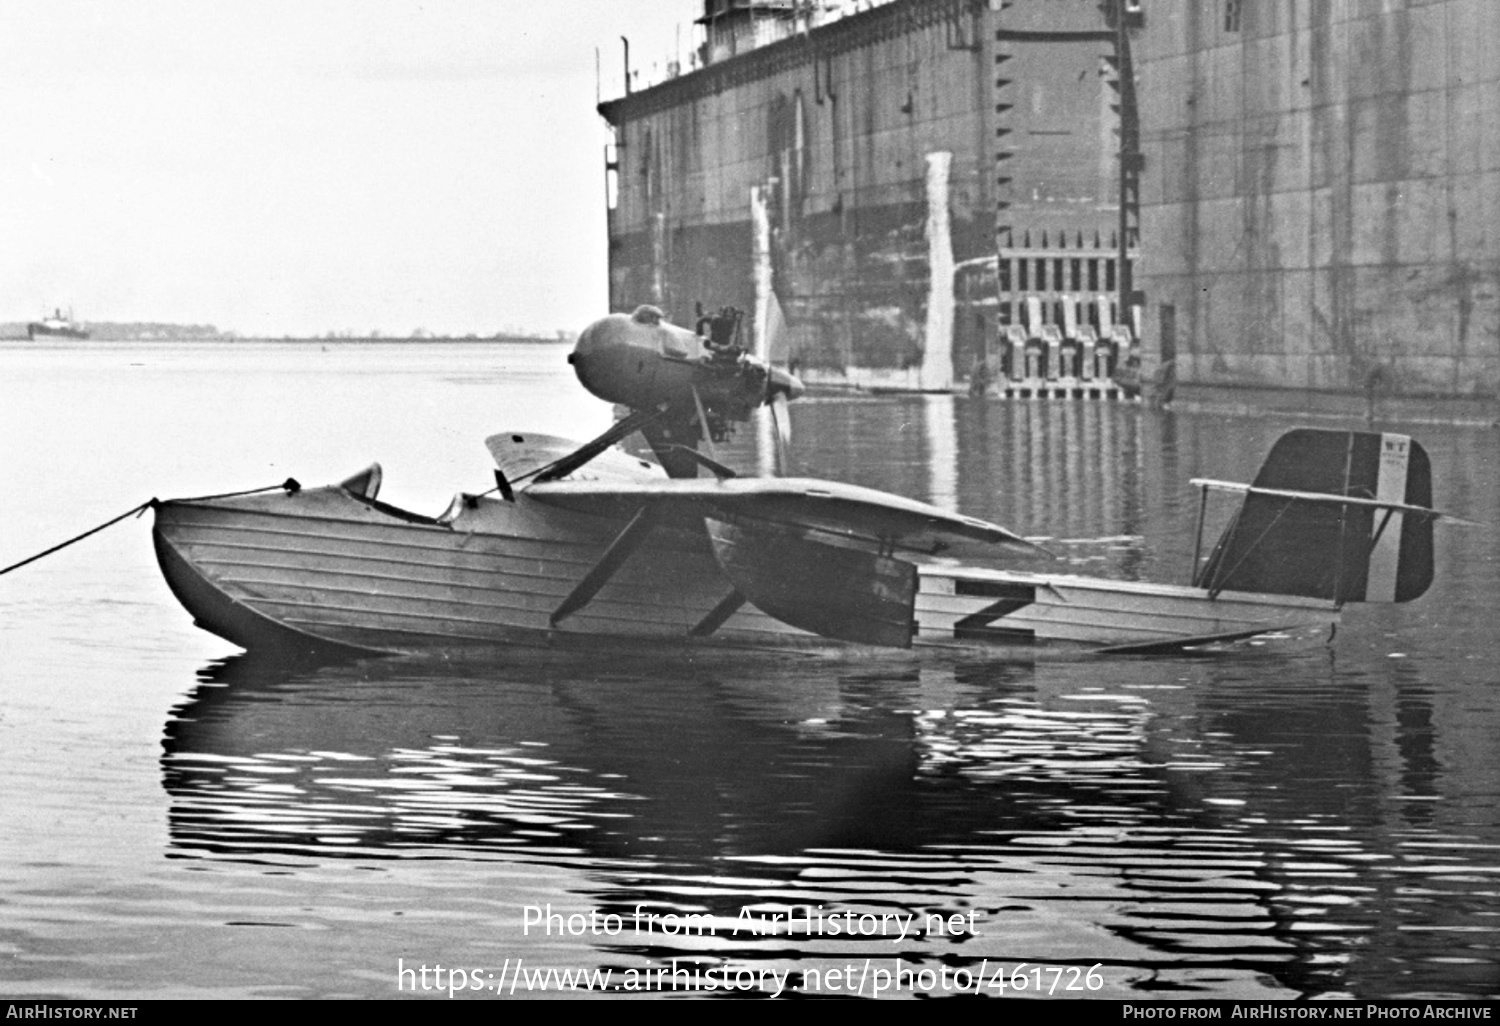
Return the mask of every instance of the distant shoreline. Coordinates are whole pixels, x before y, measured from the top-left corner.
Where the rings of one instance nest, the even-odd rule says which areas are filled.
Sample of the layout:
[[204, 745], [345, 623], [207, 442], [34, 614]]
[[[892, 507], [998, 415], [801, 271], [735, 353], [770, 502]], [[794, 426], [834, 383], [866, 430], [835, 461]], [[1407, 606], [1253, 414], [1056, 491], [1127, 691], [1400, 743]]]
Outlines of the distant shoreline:
[[104, 346], [123, 343], [167, 343], [204, 342], [228, 345], [269, 342], [307, 344], [473, 344], [488, 343], [542, 345], [570, 344], [570, 338], [510, 335], [490, 336], [338, 336], [334, 337], [304, 336], [235, 336], [186, 334], [169, 336], [93, 336], [87, 339], [60, 337], [41, 337], [33, 339], [24, 333], [0, 333], [0, 342], [21, 342], [36, 346], [79, 345], [88, 346]]

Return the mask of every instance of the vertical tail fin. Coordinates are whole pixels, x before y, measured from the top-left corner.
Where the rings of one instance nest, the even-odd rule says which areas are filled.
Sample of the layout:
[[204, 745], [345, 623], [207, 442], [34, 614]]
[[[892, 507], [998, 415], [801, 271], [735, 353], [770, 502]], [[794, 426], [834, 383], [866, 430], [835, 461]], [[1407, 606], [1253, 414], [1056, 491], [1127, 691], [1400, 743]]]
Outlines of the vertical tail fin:
[[1405, 602], [1423, 595], [1433, 578], [1433, 518], [1392, 506], [1431, 508], [1431, 469], [1425, 449], [1406, 435], [1297, 428], [1279, 438], [1246, 494], [1242, 508], [1224, 532], [1195, 583], [1214, 592], [1229, 590], [1323, 598], [1337, 602]]

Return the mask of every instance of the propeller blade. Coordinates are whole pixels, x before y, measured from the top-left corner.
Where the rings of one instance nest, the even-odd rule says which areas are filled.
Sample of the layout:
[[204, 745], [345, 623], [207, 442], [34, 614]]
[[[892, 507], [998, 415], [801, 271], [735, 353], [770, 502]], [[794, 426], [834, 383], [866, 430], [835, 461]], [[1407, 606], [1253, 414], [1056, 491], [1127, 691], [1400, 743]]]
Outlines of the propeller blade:
[[700, 440], [706, 445], [710, 458], [714, 463], [718, 463], [718, 455], [709, 428], [708, 420], [705, 408], [695, 384], [691, 389], [699, 424]]
[[791, 426], [786, 394], [779, 391], [774, 393], [769, 403], [769, 408], [775, 436], [776, 460], [776, 475], [784, 476], [790, 472]]
[[783, 309], [775, 292], [770, 290], [759, 302], [757, 311], [754, 355], [763, 362], [773, 366], [786, 364], [787, 360], [787, 324]]

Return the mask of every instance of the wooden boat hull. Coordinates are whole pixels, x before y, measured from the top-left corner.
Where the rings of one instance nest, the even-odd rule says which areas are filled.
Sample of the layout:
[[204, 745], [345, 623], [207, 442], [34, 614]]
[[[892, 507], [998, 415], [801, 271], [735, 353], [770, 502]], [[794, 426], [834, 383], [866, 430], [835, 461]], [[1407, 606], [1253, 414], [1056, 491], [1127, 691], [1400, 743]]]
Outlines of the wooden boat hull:
[[923, 567], [916, 605], [920, 638], [936, 643], [1031, 645], [1042, 643], [1081, 646], [1096, 650], [1145, 653], [1212, 641], [1230, 641], [1269, 633], [1325, 631], [1339, 621], [1339, 607], [1330, 601], [1224, 591], [1213, 598], [1202, 588], [1063, 575], [963, 567]]
[[[510, 644], [546, 645], [568, 638], [684, 638], [732, 589], [719, 571], [706, 538], [675, 528], [659, 529], [587, 606], [554, 628], [548, 618], [604, 551], [619, 526], [611, 521], [541, 507], [522, 494], [513, 502], [472, 498], [442, 519], [415, 518], [354, 496], [339, 487], [220, 500], [160, 503], [153, 532], [160, 565], [175, 594], [205, 628], [246, 647], [278, 639], [387, 651], [408, 651], [447, 646]], [[720, 629], [726, 640], [753, 643], [768, 634], [779, 638], [791, 629], [747, 607], [734, 613]]]
[[[622, 526], [616, 519], [568, 511], [516, 494], [513, 501], [462, 496], [442, 518], [418, 517], [336, 487], [228, 498], [158, 502], [153, 535], [160, 565], [171, 588], [200, 626], [245, 648], [335, 646], [388, 653], [474, 646], [645, 643], [834, 647], [841, 645], [782, 622], [747, 603], [740, 603], [702, 525], [658, 527], [585, 606], [553, 625], [552, 615], [606, 551]], [[1322, 600], [1223, 592], [1211, 600], [1204, 589], [937, 564], [918, 566], [914, 607], [916, 646], [989, 649], [1055, 643], [1090, 649], [1148, 650], [1202, 640], [1328, 626], [1338, 619], [1338, 607]]]

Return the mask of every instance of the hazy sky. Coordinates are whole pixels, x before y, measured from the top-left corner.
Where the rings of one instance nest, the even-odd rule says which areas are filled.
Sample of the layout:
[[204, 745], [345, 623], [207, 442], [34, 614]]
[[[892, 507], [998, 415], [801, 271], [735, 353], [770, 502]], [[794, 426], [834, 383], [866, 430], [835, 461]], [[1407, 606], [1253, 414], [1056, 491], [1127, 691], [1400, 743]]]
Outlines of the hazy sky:
[[605, 69], [605, 98], [618, 94], [622, 34], [629, 36], [636, 66], [660, 62], [689, 47], [700, 0], [3, 0], [0, 9], [0, 320], [31, 320], [53, 306], [71, 307], [81, 320], [209, 323], [248, 334], [433, 330], [489, 334], [508, 326], [545, 331], [582, 326], [606, 304], [603, 149], [608, 134], [596, 112], [596, 47]]

